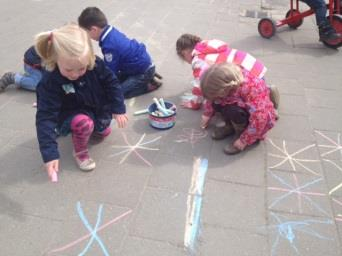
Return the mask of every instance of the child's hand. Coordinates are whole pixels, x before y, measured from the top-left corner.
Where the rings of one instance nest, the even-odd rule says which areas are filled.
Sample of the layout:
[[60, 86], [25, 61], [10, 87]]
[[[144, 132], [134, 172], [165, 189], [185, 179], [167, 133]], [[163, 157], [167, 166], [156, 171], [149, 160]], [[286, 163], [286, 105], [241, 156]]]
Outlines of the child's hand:
[[184, 101], [180, 104], [183, 108], [192, 109], [196, 110], [200, 108], [201, 104], [195, 102], [195, 101], [190, 100], [188, 101]]
[[201, 124], [200, 124], [202, 129], [208, 128], [207, 127], [211, 118], [208, 116], [202, 115], [201, 120]]
[[246, 144], [240, 141], [242, 140], [238, 139], [233, 143], [235, 144], [233, 144], [235, 148], [239, 149], [240, 151], [244, 150], [244, 149], [246, 146]]
[[113, 114], [113, 118], [115, 119], [117, 123], [119, 128], [121, 128], [125, 127], [128, 121], [128, 118], [126, 114]]
[[53, 173], [57, 173], [59, 169], [59, 160], [57, 159], [55, 160], [50, 161], [46, 163], [45, 164], [45, 168], [48, 173], [49, 178], [52, 180], [53, 175], [56, 175]]

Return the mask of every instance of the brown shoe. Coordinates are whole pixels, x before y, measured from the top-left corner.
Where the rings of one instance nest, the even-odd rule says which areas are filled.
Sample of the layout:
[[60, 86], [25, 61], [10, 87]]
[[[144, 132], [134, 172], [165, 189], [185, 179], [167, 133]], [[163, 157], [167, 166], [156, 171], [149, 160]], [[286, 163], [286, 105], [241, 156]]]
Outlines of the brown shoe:
[[220, 140], [225, 138], [234, 133], [234, 131], [233, 126], [229, 123], [227, 124], [226, 122], [226, 125], [221, 127], [216, 127], [211, 135], [212, 139], [216, 140]]
[[235, 141], [234, 139], [231, 143], [227, 144], [224, 148], [224, 153], [229, 155], [233, 155], [241, 152], [241, 150], [240, 150], [233, 145], [233, 144]]

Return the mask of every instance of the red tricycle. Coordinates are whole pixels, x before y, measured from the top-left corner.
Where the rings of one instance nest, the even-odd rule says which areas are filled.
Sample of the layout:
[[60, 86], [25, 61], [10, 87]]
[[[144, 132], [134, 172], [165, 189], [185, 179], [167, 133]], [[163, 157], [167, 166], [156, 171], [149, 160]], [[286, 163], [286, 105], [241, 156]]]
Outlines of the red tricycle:
[[[285, 19], [276, 22], [269, 18], [262, 18], [258, 24], [258, 28], [259, 34], [263, 37], [268, 39], [272, 37], [276, 33], [276, 28], [287, 24], [290, 28], [295, 29], [302, 25], [304, 18], [313, 14], [315, 10], [311, 9], [301, 12], [300, 13], [299, 6], [299, 0], [290, 0], [290, 10], [286, 14]], [[328, 18], [332, 26], [336, 31], [338, 33], [342, 33], [342, 5], [340, 0], [329, 0], [329, 3], [327, 4], [327, 8], [329, 11], [327, 18]], [[337, 40], [322, 41], [325, 45], [331, 48], [337, 48], [342, 46], [342, 39], [335, 39]]]

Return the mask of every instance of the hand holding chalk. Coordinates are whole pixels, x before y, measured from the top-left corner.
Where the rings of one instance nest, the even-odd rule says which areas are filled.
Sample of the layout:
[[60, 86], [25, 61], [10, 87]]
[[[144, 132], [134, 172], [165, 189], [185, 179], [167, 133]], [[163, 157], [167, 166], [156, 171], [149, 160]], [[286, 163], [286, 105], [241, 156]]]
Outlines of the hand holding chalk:
[[50, 161], [46, 163], [45, 162], [45, 167], [48, 174], [52, 182], [54, 182], [54, 183], [58, 181], [58, 176], [57, 174], [59, 166], [59, 160], [57, 159]]

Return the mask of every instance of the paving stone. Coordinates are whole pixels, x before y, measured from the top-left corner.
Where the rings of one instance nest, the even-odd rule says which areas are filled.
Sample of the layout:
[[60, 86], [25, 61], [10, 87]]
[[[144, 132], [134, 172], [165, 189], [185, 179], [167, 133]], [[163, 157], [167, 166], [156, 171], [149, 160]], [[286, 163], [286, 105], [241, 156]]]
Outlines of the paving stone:
[[258, 186], [265, 186], [265, 172], [266, 168], [265, 161], [265, 148], [262, 142], [258, 144], [260, 145], [256, 145], [239, 154], [230, 156], [226, 155], [223, 151], [223, 147], [228, 143], [226, 139], [222, 141], [214, 141], [214, 145], [209, 159], [209, 170], [207, 176], [208, 178], [218, 180], [251, 185]]
[[187, 203], [186, 201], [187, 195], [183, 193], [178, 193], [170, 191], [149, 188], [145, 190], [144, 196], [141, 198], [141, 202], [131, 227], [130, 234], [135, 236], [152, 239], [160, 241], [169, 242], [173, 244], [181, 246], [183, 244], [184, 236], [185, 222]]
[[301, 141], [309, 141], [307, 142], [313, 141], [313, 137], [312, 132], [311, 125], [307, 117], [292, 115], [286, 115], [281, 115], [276, 124], [268, 133], [268, 138], [277, 138], [279, 139], [286, 138], [290, 140]]
[[202, 223], [228, 228], [236, 228], [249, 231], [254, 230], [257, 226], [265, 224], [265, 211], [264, 204], [265, 196], [264, 189], [243, 185], [208, 180], [205, 186], [205, 190], [203, 199], [202, 216]]
[[225, 229], [215, 226], [205, 225], [201, 230], [201, 241], [198, 246], [198, 254], [201, 255], [237, 255], [235, 256], [244, 255], [251, 255], [260, 256], [267, 255], [268, 249], [267, 238], [262, 235], [234, 229]]
[[185, 249], [177, 247], [169, 243], [137, 237], [133, 237], [129, 236], [126, 240], [121, 251], [117, 254], [124, 256], [157, 256], [161, 255], [168, 256], [182, 256], [187, 255]]

